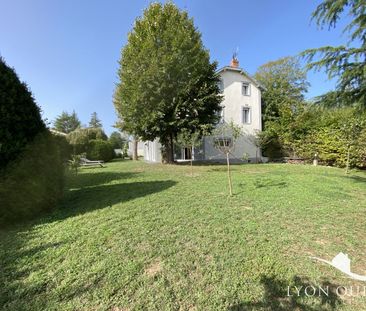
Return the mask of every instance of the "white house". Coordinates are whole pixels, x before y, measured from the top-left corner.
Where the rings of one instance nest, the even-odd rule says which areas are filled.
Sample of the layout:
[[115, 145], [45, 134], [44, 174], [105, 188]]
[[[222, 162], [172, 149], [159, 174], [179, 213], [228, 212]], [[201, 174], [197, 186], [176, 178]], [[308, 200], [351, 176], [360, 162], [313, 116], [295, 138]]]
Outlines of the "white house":
[[[244, 134], [237, 142], [233, 155], [233, 160], [242, 161], [244, 153], [249, 161], [254, 162], [262, 160], [260, 149], [255, 144], [255, 137], [256, 133], [262, 130], [261, 103], [261, 94], [260, 85], [250, 75], [240, 68], [238, 60], [234, 57], [229, 66], [224, 67], [217, 71], [221, 79], [220, 86], [224, 99], [222, 103], [221, 122], [233, 122], [242, 127]], [[187, 160], [193, 158], [193, 160], [214, 161], [221, 161], [225, 159], [225, 155], [219, 152], [214, 145], [215, 137], [211, 136], [207, 136], [202, 139], [201, 147], [192, 149], [188, 148], [175, 148], [175, 160]], [[158, 140], [152, 141], [144, 142], [144, 157], [146, 161], [155, 162], [161, 162], [162, 159], [160, 150], [161, 146]]]

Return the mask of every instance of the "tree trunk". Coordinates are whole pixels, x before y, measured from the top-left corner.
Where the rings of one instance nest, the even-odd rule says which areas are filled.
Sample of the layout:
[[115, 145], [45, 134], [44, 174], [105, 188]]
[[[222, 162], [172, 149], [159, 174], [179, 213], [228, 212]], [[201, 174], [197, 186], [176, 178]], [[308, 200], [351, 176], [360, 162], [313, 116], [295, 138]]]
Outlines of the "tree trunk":
[[229, 153], [226, 153], [227, 163], [227, 170], [228, 176], [229, 192], [230, 196], [232, 196], [232, 186], [231, 173], [230, 168]]
[[350, 164], [350, 150], [351, 146], [348, 146], [347, 152], [347, 156], [346, 169], [346, 174], [350, 173], [349, 172]]
[[134, 136], [133, 143], [133, 160], [136, 161], [138, 160], [138, 139], [135, 137]]
[[167, 164], [174, 164], [174, 143], [173, 136], [174, 135], [170, 134], [163, 144], [164, 148], [163, 158], [163, 162]]

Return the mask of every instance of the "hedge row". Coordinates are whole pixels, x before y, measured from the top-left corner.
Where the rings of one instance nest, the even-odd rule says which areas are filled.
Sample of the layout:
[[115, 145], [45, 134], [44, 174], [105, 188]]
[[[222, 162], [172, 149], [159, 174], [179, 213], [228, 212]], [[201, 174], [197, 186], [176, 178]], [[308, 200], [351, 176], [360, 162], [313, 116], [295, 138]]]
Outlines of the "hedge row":
[[1, 174], [0, 185], [0, 222], [4, 223], [21, 219], [30, 218], [42, 211], [49, 210], [55, 207], [56, 203], [62, 195], [63, 190], [64, 164], [59, 145], [55, 137], [46, 130], [45, 132], [38, 134], [34, 140], [26, 146], [24, 152], [15, 161], [11, 162]]

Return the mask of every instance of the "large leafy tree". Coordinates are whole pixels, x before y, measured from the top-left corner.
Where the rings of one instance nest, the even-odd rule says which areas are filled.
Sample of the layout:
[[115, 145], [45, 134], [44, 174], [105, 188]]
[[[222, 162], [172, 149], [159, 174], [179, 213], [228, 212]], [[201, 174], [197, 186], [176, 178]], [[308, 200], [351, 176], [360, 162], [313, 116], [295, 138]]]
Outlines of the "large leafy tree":
[[309, 86], [306, 77], [306, 72], [302, 68], [297, 58], [293, 57], [287, 57], [267, 63], [259, 67], [255, 75], [256, 80], [260, 83], [263, 88], [262, 92], [263, 112], [264, 130], [261, 135], [262, 146], [265, 152], [272, 158], [280, 157], [291, 152], [291, 144], [296, 134], [296, 129], [294, 126], [295, 118], [303, 108], [304, 102], [304, 95]]
[[74, 111], [70, 114], [64, 111], [55, 119], [54, 124], [54, 129], [56, 130], [67, 134], [75, 130], [81, 126], [81, 123], [75, 111]]
[[[361, 104], [366, 106], [366, 0], [324, 0], [316, 9], [313, 13], [313, 18], [320, 27], [328, 26], [330, 28], [335, 27], [344, 13], [347, 12], [352, 20], [343, 30], [349, 34], [349, 39], [348, 44], [336, 47], [328, 46], [307, 50], [302, 53], [309, 59], [309, 68], [317, 70], [323, 69], [324, 67], [330, 78], [337, 78], [338, 82], [337, 87], [335, 92], [331, 92], [322, 97], [322, 101], [335, 105], [344, 104]], [[320, 59], [315, 58], [320, 54]]]
[[122, 137], [121, 133], [116, 131], [112, 132], [109, 138], [109, 142], [112, 144], [114, 149], [121, 149], [123, 146], [127, 141], [128, 140], [124, 137]]
[[11, 161], [18, 157], [27, 145], [34, 140], [38, 133], [45, 131], [46, 127], [41, 117], [40, 109], [36, 104], [34, 99], [26, 84], [21, 82], [13, 69], [8, 66], [2, 58], [0, 58], [0, 169], [4, 167]]
[[96, 112], [93, 112], [91, 116], [91, 119], [89, 123], [89, 127], [94, 128], [102, 128], [102, 125], [101, 121], [98, 117]]
[[212, 126], [218, 119], [219, 105], [221, 101], [218, 85], [219, 80], [215, 72], [217, 63], [210, 63], [209, 53], [204, 47], [201, 40], [201, 35], [194, 26], [193, 20], [189, 18], [186, 12], [180, 10], [170, 2], [166, 4], [155, 3], [150, 5], [144, 12], [142, 17], [137, 19], [133, 29], [128, 36], [128, 42], [122, 51], [118, 75], [120, 79], [115, 92], [114, 103], [122, 125], [122, 129], [144, 140], [153, 140], [158, 137], [163, 147], [163, 154], [165, 161], [169, 163], [173, 162], [173, 141], [183, 129], [193, 132], [200, 132], [203, 127]]

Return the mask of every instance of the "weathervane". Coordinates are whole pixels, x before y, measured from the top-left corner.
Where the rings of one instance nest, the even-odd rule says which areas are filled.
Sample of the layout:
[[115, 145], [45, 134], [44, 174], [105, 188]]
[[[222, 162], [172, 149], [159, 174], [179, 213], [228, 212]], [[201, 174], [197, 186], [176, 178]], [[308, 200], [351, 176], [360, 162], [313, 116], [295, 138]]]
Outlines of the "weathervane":
[[238, 46], [234, 52], [233, 51], [233, 56], [232, 57], [234, 60], [238, 60], [239, 47], [238, 49]]

